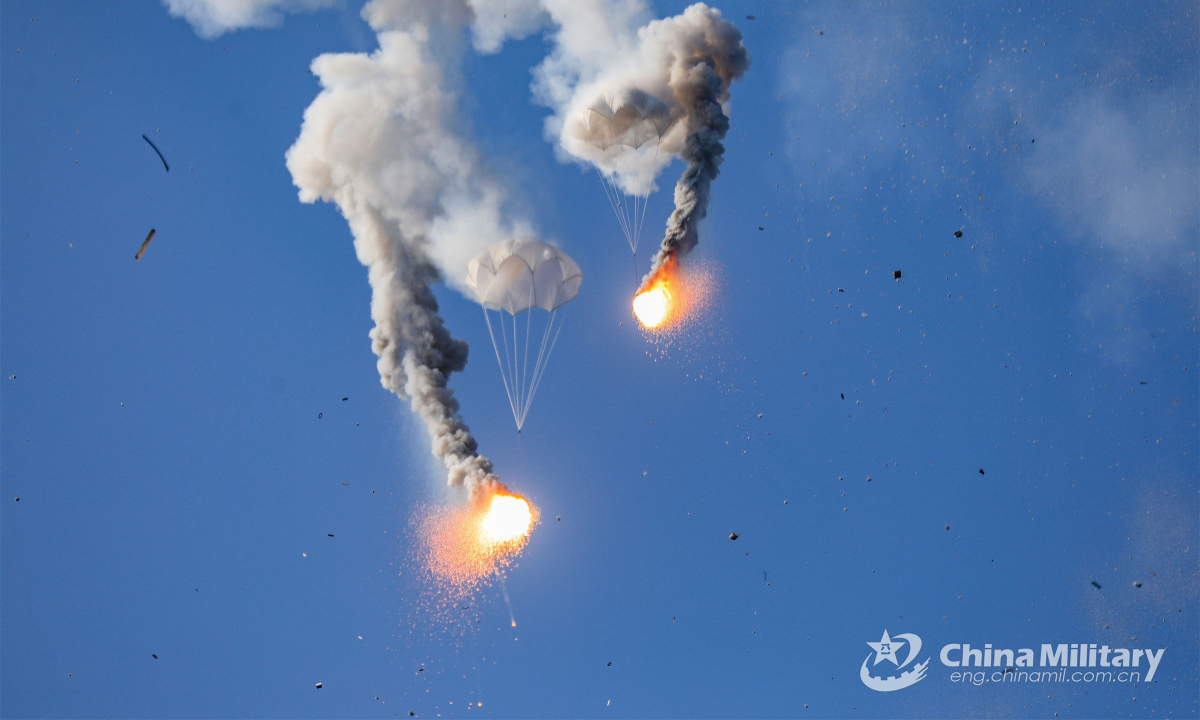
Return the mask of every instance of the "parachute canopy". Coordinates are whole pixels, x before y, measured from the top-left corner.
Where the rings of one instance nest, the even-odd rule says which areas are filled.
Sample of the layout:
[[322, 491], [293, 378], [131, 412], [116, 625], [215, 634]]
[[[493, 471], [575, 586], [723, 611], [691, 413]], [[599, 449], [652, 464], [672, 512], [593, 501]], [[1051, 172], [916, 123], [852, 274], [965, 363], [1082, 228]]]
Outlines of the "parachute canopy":
[[[522, 428], [565, 319], [558, 314], [561, 307], [576, 297], [583, 276], [578, 265], [560, 249], [538, 241], [527, 239], [513, 239], [497, 243], [469, 262], [466, 283], [481, 303], [512, 412], [519, 433]], [[501, 333], [498, 340], [490, 311], [495, 312]]]
[[565, 132], [571, 139], [567, 146], [573, 154], [586, 159], [595, 166], [608, 199], [632, 252], [636, 254], [646, 210], [646, 198], [655, 189], [653, 181], [661, 167], [670, 161], [671, 153], [661, 147], [674, 122], [671, 111], [662, 100], [640, 89], [631, 88], [615, 93], [601, 95], [569, 121]]
[[568, 255], [556, 247], [532, 239], [511, 239], [496, 244], [469, 262], [466, 283], [483, 305], [505, 310], [513, 315], [536, 307], [548, 311], [553, 311], [576, 297], [582, 278], [581, 269]]
[[591, 105], [581, 119], [585, 139], [598, 149], [606, 152], [614, 148], [620, 151], [621, 147], [636, 150], [649, 143], [657, 143], [670, 127], [673, 121], [667, 107], [661, 100], [641, 90], [634, 89], [619, 94], [601, 96]]

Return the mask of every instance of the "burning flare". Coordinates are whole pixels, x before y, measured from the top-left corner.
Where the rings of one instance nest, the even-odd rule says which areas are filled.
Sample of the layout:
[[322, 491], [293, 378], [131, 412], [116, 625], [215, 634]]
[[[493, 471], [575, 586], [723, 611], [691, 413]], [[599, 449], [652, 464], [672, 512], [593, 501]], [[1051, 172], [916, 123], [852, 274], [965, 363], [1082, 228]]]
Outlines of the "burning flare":
[[487, 509], [480, 522], [480, 535], [483, 542], [491, 546], [508, 544], [521, 541], [530, 533], [534, 520], [533, 511], [529, 503], [521, 497], [497, 493], [493, 495]]
[[647, 287], [636, 295], [632, 303], [634, 313], [642, 326], [648, 329], [653, 329], [661, 326], [671, 317], [672, 303], [672, 295], [669, 288], [669, 282], [665, 276], [659, 276], [650, 282]]
[[525, 498], [505, 490], [489, 493], [481, 492], [479, 497], [462, 507], [432, 507], [418, 518], [418, 551], [423, 563], [443, 587], [456, 589], [451, 594], [470, 593], [481, 582], [511, 564], [524, 547], [538, 519], [538, 509]]

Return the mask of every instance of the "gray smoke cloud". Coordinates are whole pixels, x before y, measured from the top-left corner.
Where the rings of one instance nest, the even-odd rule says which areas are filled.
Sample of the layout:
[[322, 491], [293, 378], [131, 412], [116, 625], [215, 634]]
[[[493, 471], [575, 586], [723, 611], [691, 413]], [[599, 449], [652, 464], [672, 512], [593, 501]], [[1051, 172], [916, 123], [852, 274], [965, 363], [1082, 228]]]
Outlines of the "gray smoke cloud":
[[447, 383], [452, 373], [463, 370], [469, 357], [466, 343], [453, 338], [442, 322], [431, 286], [444, 278], [461, 285], [468, 260], [488, 245], [507, 237], [531, 234], [529, 227], [504, 219], [504, 192], [489, 174], [463, 131], [456, 90], [466, 30], [473, 17], [472, 7], [463, 1], [430, 3], [405, 0], [375, 0], [364, 7], [362, 16], [378, 34], [379, 49], [371, 53], [337, 53], [318, 56], [311, 66], [323, 89], [305, 112], [301, 133], [287, 154], [287, 165], [303, 202], [335, 202], [351, 228], [358, 258], [367, 268], [372, 292], [371, 311], [375, 326], [370, 333], [382, 385], [410, 403], [430, 434], [433, 454], [446, 465], [449, 485], [466, 487], [470, 494], [504, 488], [459, 414], [459, 405]]

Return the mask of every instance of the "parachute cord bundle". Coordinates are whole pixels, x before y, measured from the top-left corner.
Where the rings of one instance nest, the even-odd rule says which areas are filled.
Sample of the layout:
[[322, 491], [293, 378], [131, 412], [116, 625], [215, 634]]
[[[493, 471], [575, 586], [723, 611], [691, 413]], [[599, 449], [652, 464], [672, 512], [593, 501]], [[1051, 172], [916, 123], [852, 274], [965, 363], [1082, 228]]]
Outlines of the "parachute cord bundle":
[[[628, 192], [618, 183], [612, 163], [607, 163], [603, 170], [597, 165], [596, 170], [606, 197], [615, 215], [633, 254], [636, 257], [642, 231], [648, 206], [652, 180], [647, 179], [643, 186], [633, 193]], [[655, 149], [647, 169], [657, 164], [658, 151], [658, 141], [653, 144]], [[639, 152], [639, 148], [634, 148], [634, 152]]]
[[[566, 310], [555, 327], [558, 309], [551, 311], [542, 332], [532, 373], [528, 373], [529, 345], [533, 320], [532, 310], [525, 311], [526, 321], [524, 350], [519, 345], [518, 317], [520, 313], [512, 315], [513, 339], [510, 347], [503, 311], [497, 311], [501, 332], [501, 342], [497, 343], [488, 307], [484, 305], [483, 311], [503, 379], [506, 392], [519, 434], [522, 429], [531, 405], [565, 321]], [[501, 346], [505, 351], [501, 355]]]
[[[575, 298], [582, 281], [582, 273], [575, 261], [555, 246], [529, 239], [512, 239], [496, 244], [470, 261], [465, 283], [475, 294], [482, 307], [518, 432], [522, 429], [565, 320], [566, 313], [559, 319], [559, 309]], [[547, 319], [539, 340], [533, 368], [529, 369], [530, 349], [535, 310], [544, 311]], [[489, 309], [493, 309], [498, 313], [502, 339], [497, 341]], [[522, 343], [518, 319], [525, 313], [526, 326]], [[512, 336], [510, 341], [504, 311], [512, 317]]]

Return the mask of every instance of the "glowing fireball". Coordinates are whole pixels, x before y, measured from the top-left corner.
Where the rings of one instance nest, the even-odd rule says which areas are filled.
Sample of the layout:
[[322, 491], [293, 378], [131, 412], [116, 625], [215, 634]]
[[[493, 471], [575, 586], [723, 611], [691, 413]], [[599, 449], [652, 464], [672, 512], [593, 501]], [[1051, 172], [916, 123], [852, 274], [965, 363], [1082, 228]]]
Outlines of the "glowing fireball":
[[633, 301], [634, 314], [645, 328], [655, 328], [663, 324], [669, 315], [671, 300], [671, 294], [668, 289], [665, 282], [658, 282], [649, 289], [637, 295]]
[[480, 524], [481, 538], [488, 544], [504, 544], [520, 540], [530, 533], [534, 519], [533, 510], [525, 499], [510, 495], [494, 494]]

